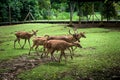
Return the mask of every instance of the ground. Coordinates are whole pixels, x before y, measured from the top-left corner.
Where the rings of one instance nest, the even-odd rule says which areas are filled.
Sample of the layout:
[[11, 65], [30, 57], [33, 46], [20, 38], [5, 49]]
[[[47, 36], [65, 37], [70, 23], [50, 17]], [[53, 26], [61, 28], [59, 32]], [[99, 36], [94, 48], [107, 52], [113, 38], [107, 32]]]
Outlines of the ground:
[[2, 69], [6, 69], [8, 70], [2, 73], [0, 73], [0, 76], [2, 80], [6, 80], [7, 79], [8, 80], [9, 79], [13, 80], [11, 79], [17, 79], [17, 75], [22, 72], [26, 70], [29, 70], [41, 64], [43, 64], [51, 61], [50, 58], [40, 58], [40, 56], [34, 55], [34, 57], [30, 55], [22, 55], [18, 57], [10, 60], [5, 61], [1, 61], [0, 64], [0, 68]]
[[[49, 57], [47, 58], [40, 58], [40, 57], [36, 55], [35, 54], [33, 59], [33, 56], [23, 55], [22, 55], [18, 57], [17, 58], [6, 61], [4, 61], [0, 62], [0, 68], [5, 69], [7, 69], [7, 71], [5, 71], [2, 73], [0, 73], [0, 80], [22, 80], [18, 78], [17, 79], [17, 75], [25, 71], [30, 70], [36, 67], [36, 66], [40, 66], [41, 64], [45, 64], [49, 62], [51, 62], [51, 61]], [[102, 78], [104, 75], [104, 79], [105, 78], [109, 80], [116, 80], [120, 79], [120, 68], [119, 66], [117, 67], [110, 68], [106, 70], [95, 71], [91, 72], [91, 75], [87, 75], [89, 76], [83, 78], [83, 77], [80, 76], [82, 75], [76, 74], [77, 72], [77, 68], [75, 67], [74, 66], [72, 70], [71, 68], [71, 71], [67, 71], [60, 73], [59, 72], [59, 76], [60, 78], [65, 77], [69, 75], [71, 75], [73, 77], [77, 80], [95, 80], [93, 79], [97, 80], [98, 78]], [[76, 55], [77, 57], [81, 55]], [[75, 56], [74, 57], [75, 59]]]

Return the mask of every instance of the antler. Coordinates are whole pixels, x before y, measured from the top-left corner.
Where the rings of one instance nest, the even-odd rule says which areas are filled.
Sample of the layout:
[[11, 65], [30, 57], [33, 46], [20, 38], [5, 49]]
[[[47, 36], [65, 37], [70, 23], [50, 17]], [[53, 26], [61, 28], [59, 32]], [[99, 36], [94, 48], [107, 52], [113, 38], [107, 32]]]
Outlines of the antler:
[[69, 34], [73, 35], [72, 34], [70, 31], [70, 28], [69, 30]]
[[49, 38], [51, 36], [47, 35], [45, 35], [43, 36]]
[[77, 34], [78, 33], [77, 28], [78, 27], [74, 27], [74, 29], [73, 29], [75, 34]]

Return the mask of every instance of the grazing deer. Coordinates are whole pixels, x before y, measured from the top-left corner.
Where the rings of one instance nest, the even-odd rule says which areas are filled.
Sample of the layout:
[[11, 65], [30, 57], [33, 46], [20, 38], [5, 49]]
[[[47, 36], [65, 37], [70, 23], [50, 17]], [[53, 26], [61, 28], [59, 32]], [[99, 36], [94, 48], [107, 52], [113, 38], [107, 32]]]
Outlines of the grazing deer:
[[[23, 49], [25, 45], [27, 40], [28, 40], [29, 46], [31, 46], [30, 43], [30, 39], [34, 34], [36, 37], [36, 32], [37, 34], [38, 30], [34, 31], [33, 29], [32, 32], [32, 33], [21, 31], [15, 33], [16, 39], [14, 41], [14, 47], [15, 49], [15, 45], [17, 41], [18, 41], [18, 42], [20, 46], [22, 49]], [[21, 47], [20, 40], [20, 39], [24, 39], [25, 40], [23, 46]]]

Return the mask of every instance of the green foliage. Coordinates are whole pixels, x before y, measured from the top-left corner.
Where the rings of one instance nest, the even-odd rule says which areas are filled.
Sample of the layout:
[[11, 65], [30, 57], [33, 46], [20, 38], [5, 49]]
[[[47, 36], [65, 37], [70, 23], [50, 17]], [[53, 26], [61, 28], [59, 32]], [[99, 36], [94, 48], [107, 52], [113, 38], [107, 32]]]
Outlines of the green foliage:
[[[30, 11], [36, 20], [46, 19], [49, 20], [56, 20], [65, 19], [67, 20], [71, 18], [69, 17], [68, 17], [70, 14], [70, 0], [6, 0], [2, 1], [2, 0], [0, 2], [0, 16], [1, 14], [0, 18], [0, 22], [9, 22], [10, 18], [10, 14], [11, 14], [11, 20], [14, 21], [23, 21], [27, 15], [29, 11]], [[94, 2], [94, 9], [95, 12], [99, 12], [102, 11], [102, 16], [103, 14], [104, 18], [110, 19], [115, 18], [117, 17], [117, 13], [116, 10], [119, 11], [119, 2], [115, 2], [109, 1], [106, 0], [105, 2], [107, 3], [98, 2]], [[79, 15], [84, 16], [88, 18], [88, 15], [91, 15], [93, 10], [92, 9], [92, 5], [93, 3], [91, 2], [87, 2], [83, 3], [78, 1], [79, 2], [77, 2], [73, 0], [72, 1], [74, 2], [71, 2], [76, 4], [75, 7], [74, 12], [78, 12], [78, 14], [76, 15]], [[10, 13], [9, 13], [9, 9], [12, 12]], [[103, 8], [103, 10], [99, 10], [101, 9]], [[78, 11], [79, 9], [80, 11], [80, 12]], [[30, 10], [29, 8], [30, 5]], [[78, 16], [74, 16], [77, 17], [78, 17]], [[62, 13], [66, 13], [64, 14]], [[103, 5], [105, 6], [102, 6]], [[62, 14], [64, 15], [61, 15]], [[30, 19], [31, 21], [31, 18]], [[67, 15], [66, 14], [67, 13]]]
[[63, 12], [57, 15], [59, 16], [56, 18], [63, 20], [69, 19], [69, 13], [65, 12]]
[[[106, 17], [108, 21], [109, 20], [112, 18], [116, 18], [117, 14], [114, 3], [111, 1], [106, 1], [108, 2], [104, 3], [104, 7], [102, 12], [102, 16], [103, 15], [105, 19]], [[108, 8], [108, 6], [109, 6], [109, 7]]]
[[88, 2], [84, 3], [84, 5], [82, 7], [84, 17], [85, 16], [90, 15], [88, 14], [92, 14], [92, 3]]
[[22, 7], [23, 9], [23, 4], [19, 1], [21, 0], [16, 1], [18, 0], [14, 1], [13, 3], [13, 1], [9, 3], [10, 9], [11, 9], [11, 13], [12, 21], [20, 21], [21, 17], [21, 12], [20, 14]]
[[7, 4], [4, 3], [5, 1], [7, 3], [7, 0], [3, 1], [0, 1], [0, 7], [1, 11], [0, 9], [0, 16], [1, 14], [0, 19], [1, 22], [4, 21], [2, 22], [7, 21], [9, 20], [8, 17], [8, 13], [7, 12], [8, 8]]
[[50, 0], [38, 0], [40, 10], [44, 9], [48, 9], [47, 10], [51, 8]]

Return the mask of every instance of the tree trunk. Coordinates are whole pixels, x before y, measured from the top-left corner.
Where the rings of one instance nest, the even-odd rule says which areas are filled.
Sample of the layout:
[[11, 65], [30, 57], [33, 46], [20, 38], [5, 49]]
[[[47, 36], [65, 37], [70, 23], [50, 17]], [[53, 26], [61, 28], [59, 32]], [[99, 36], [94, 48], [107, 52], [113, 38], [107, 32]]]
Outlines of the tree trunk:
[[72, 19], [75, 6], [75, 3], [74, 2], [70, 2], [70, 23], [68, 24], [72, 25]]
[[79, 21], [79, 26], [81, 24], [80, 17], [80, 7], [79, 5], [78, 11]]
[[9, 4], [9, 24], [11, 24], [11, 8]]
[[92, 18], [94, 24], [94, 3], [93, 1], [92, 8]]

